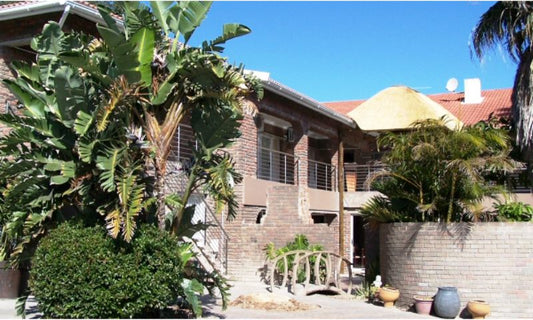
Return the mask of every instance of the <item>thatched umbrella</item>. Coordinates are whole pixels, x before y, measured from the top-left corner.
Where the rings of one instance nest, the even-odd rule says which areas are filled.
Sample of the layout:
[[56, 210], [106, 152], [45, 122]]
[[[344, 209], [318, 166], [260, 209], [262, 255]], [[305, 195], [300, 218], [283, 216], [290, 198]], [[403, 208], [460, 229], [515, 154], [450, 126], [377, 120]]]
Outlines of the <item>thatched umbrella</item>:
[[406, 86], [392, 86], [381, 91], [357, 107], [348, 114], [357, 124], [363, 131], [377, 131], [404, 130], [409, 129], [415, 121], [427, 119], [441, 119], [444, 115], [447, 120], [446, 125], [451, 129], [461, 128], [462, 124], [456, 117], [439, 104], [423, 94]]

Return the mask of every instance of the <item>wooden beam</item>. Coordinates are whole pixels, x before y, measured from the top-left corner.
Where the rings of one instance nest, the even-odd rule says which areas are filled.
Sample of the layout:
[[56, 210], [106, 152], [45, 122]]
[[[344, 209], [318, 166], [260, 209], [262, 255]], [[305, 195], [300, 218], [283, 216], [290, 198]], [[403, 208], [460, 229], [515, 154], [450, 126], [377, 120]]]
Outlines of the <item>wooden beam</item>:
[[[339, 205], [339, 254], [341, 257], [345, 257], [344, 234], [344, 223], [345, 225], [344, 216], [344, 148], [342, 132], [339, 130], [338, 163], [338, 169], [337, 171], [338, 175], [337, 179], [338, 183]], [[342, 273], [345, 270], [341, 270]]]

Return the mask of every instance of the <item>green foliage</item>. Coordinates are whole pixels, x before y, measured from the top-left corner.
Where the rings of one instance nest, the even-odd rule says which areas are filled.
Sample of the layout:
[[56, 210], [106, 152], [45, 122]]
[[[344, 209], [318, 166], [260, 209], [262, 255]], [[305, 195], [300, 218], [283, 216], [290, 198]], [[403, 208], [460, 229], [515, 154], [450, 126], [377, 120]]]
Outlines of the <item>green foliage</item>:
[[445, 125], [445, 119], [438, 120], [428, 120], [415, 123], [413, 130], [403, 133], [389, 133], [379, 138], [378, 142], [386, 151], [382, 159], [383, 163], [387, 165], [388, 169], [373, 176], [373, 187], [384, 195], [373, 197], [363, 208], [362, 212], [369, 223], [392, 222], [411, 222], [438, 221], [442, 222], [475, 221], [482, 218], [481, 199], [505, 191], [502, 187], [489, 182], [486, 177], [488, 173], [513, 170], [516, 163], [509, 157], [510, 147], [507, 131], [482, 123], [450, 131]]
[[[167, 223], [172, 234], [191, 237], [194, 232], [205, 229], [205, 225], [191, 225], [194, 206], [187, 206], [190, 197], [196, 190], [211, 195], [220, 211], [228, 203], [230, 218], [236, 214], [233, 186], [241, 180], [228, 153], [223, 151], [238, 137], [242, 98], [262, 92], [257, 80], [244, 75], [242, 67], [231, 66], [220, 54], [226, 41], [250, 32], [247, 27], [236, 24], [225, 25], [222, 35], [197, 47], [187, 44], [207, 14], [210, 2], [153, 2], [150, 7], [140, 2], [114, 3], [123, 15], [124, 28], [119, 28], [107, 6], [98, 7], [104, 22], [97, 26], [98, 36], [64, 32], [56, 22], [49, 22], [31, 44], [37, 58], [34, 63], [14, 63], [15, 80], [3, 80], [24, 106], [23, 116], [0, 114], [0, 121], [12, 131], [0, 140], [0, 216], [3, 221], [0, 258], [8, 258], [15, 264], [31, 256], [40, 240], [51, 230], [37, 250], [31, 288], [41, 303], [46, 316], [75, 318], [150, 317], [179, 297], [187, 301], [198, 317], [202, 313], [197, 295], [205, 286], [212, 294], [216, 287], [222, 295], [224, 307], [228, 299], [228, 286], [218, 273], [208, 274], [199, 267], [185, 265], [192, 256], [189, 247], [179, 247], [142, 226], [156, 218], [161, 228]], [[177, 128], [183, 120], [190, 118], [199, 144], [184, 193], [172, 195], [165, 194], [166, 166]], [[62, 225], [72, 218], [107, 228], [78, 229]], [[105, 229], [115, 240], [103, 237]]]
[[[153, 2], [152, 9], [140, 2], [115, 3], [124, 17], [124, 29], [118, 27], [107, 5], [98, 8], [105, 23], [97, 26], [99, 37], [74, 32], [65, 33], [55, 21], [45, 25], [41, 34], [34, 38], [31, 44], [37, 55], [35, 63], [14, 63], [15, 80], [3, 80], [24, 106], [24, 116], [0, 115], [0, 121], [11, 129], [10, 134], [0, 139], [0, 169], [1, 215], [5, 221], [2, 237], [2, 257], [17, 259], [28, 253], [48, 229], [73, 216], [104, 222], [111, 236], [129, 241], [133, 239], [139, 218], [157, 214], [160, 226], [164, 225], [166, 207], [164, 184], [167, 161], [176, 129], [183, 119], [192, 115], [195, 134], [201, 145], [185, 193], [177, 195], [185, 205], [193, 192], [200, 189], [214, 197], [218, 209], [229, 203], [229, 216], [234, 216], [236, 205], [232, 186], [241, 179], [234, 169], [231, 157], [219, 149], [228, 147], [239, 134], [241, 99], [254, 91], [261, 93], [256, 81], [244, 75], [242, 68], [233, 67], [218, 55], [225, 41], [246, 34], [247, 27], [232, 24], [224, 28], [223, 34], [203, 47], [177, 45], [180, 39], [186, 43], [206, 16], [211, 3], [183, 2]], [[169, 222], [172, 231], [183, 230], [186, 205], [174, 207]], [[212, 122], [221, 124], [213, 130]]]
[[369, 302], [373, 302], [376, 296], [377, 291], [378, 293], [378, 288], [373, 285], [373, 283], [363, 280], [360, 286], [355, 290], [354, 294], [356, 298], [360, 299], [364, 299], [368, 301]]
[[531, 80], [532, 72], [533, 51], [531, 45], [533, 26], [533, 5], [527, 1], [499, 1], [494, 4], [483, 14], [471, 35], [471, 50], [481, 60], [491, 48], [501, 50], [517, 62], [518, 66], [513, 87], [513, 119], [516, 136], [516, 142], [526, 159], [531, 160], [533, 129], [532, 121], [531, 102], [530, 98], [533, 85]]
[[[289, 242], [283, 247], [276, 249], [273, 243], [268, 243], [263, 250], [265, 251], [265, 255], [267, 259], [272, 260], [289, 252], [301, 250], [306, 250], [314, 252], [323, 250], [323, 246], [317, 244], [311, 245], [309, 241], [305, 235], [301, 234], [297, 234], [293, 241]], [[283, 259], [280, 259], [275, 266], [278, 273], [283, 273], [285, 269], [285, 263]], [[298, 273], [297, 277], [299, 282], [303, 281], [305, 277], [305, 271], [302, 266], [298, 268]], [[287, 259], [288, 270], [291, 271], [294, 265], [294, 255], [290, 255]], [[310, 262], [313, 266], [317, 258], [313, 257], [310, 257]], [[313, 277], [314, 270], [311, 270], [311, 276]], [[324, 261], [320, 261], [321, 265], [325, 263]]]
[[203, 285], [195, 279], [186, 279], [185, 274], [186, 263], [192, 256], [189, 245], [178, 245], [176, 238], [149, 225], [142, 225], [131, 244], [113, 242], [105, 233], [105, 229], [99, 226], [87, 228], [65, 222], [43, 239], [35, 254], [31, 271], [30, 286], [38, 301], [40, 309], [46, 318], [122, 318], [141, 317], [145, 318], [158, 317], [161, 311], [170, 305], [177, 303], [179, 297], [184, 298], [197, 315], [201, 316], [201, 306], [195, 294], [203, 292]]
[[499, 202], [494, 204], [495, 209], [497, 214], [496, 219], [500, 221], [514, 221], [527, 222], [533, 220], [533, 208], [531, 205], [520, 202], [505, 202], [503, 203]]

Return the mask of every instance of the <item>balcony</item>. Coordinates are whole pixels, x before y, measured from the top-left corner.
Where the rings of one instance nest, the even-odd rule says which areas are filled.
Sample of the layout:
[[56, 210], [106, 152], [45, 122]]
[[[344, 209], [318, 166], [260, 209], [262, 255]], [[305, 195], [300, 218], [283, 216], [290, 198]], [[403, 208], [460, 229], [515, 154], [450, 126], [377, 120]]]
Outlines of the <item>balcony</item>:
[[[264, 180], [272, 181], [285, 184], [300, 185], [298, 177], [303, 160], [291, 154], [264, 148], [260, 148], [258, 154], [258, 163], [257, 178]], [[335, 191], [337, 186], [336, 177], [336, 167], [330, 164], [311, 160], [307, 160], [308, 185], [310, 188], [331, 191]]]
[[295, 184], [295, 173], [297, 169], [297, 166], [294, 155], [264, 148], [260, 148], [258, 151], [258, 164], [257, 177], [260, 179], [283, 183], [286, 184]]
[[[381, 163], [365, 164], [362, 165], [354, 163], [345, 163], [344, 169], [345, 175], [345, 191], [374, 191], [367, 182], [369, 176], [377, 172], [386, 170], [387, 166]], [[527, 168], [520, 168], [507, 174], [503, 177], [498, 177], [497, 181], [504, 184], [511, 193], [533, 193], [533, 190], [527, 178]]]
[[345, 191], [373, 191], [370, 185], [366, 182], [368, 177], [376, 172], [383, 171], [387, 168], [385, 165], [380, 163], [368, 164], [364, 164], [362, 165], [354, 163], [345, 163], [344, 167], [345, 181]]
[[308, 186], [311, 188], [332, 191], [337, 191], [337, 171], [335, 166], [330, 164], [311, 160], [308, 160]]

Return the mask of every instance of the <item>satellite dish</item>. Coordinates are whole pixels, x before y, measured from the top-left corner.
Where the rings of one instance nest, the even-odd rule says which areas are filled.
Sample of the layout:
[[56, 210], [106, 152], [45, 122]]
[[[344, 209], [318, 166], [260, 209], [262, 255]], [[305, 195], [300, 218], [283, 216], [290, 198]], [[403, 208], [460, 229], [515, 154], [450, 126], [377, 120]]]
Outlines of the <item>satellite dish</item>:
[[452, 78], [447, 81], [446, 88], [449, 92], [453, 92], [457, 89], [458, 85], [458, 80], [456, 78]]

